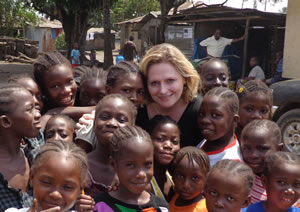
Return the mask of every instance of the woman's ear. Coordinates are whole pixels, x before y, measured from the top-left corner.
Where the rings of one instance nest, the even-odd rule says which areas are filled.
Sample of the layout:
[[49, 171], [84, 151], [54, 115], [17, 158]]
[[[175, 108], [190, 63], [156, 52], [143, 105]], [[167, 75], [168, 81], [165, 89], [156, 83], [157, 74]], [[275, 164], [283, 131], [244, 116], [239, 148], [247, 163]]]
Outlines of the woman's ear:
[[245, 202], [243, 203], [242, 208], [245, 208], [249, 206], [251, 202], [251, 195], [248, 195], [246, 198]]
[[4, 128], [8, 128], [12, 126], [12, 122], [10, 118], [6, 115], [1, 115], [0, 118], [0, 126]]

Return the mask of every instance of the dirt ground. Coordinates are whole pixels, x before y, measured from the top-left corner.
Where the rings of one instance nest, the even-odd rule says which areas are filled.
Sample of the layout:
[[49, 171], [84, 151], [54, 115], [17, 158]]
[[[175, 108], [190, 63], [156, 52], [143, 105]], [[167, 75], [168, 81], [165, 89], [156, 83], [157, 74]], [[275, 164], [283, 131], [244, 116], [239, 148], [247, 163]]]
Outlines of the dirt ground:
[[[33, 66], [29, 64], [15, 63], [9, 63], [4, 61], [0, 61], [0, 83], [5, 82], [11, 77], [15, 75], [24, 74], [28, 74], [32, 76], [32, 74]], [[116, 41], [115, 45], [115, 49], [113, 51], [113, 57], [115, 63], [115, 58], [118, 54], [120, 49], [120, 45], [119, 41]], [[103, 62], [104, 58], [104, 51], [96, 51], [96, 58], [101, 62]]]

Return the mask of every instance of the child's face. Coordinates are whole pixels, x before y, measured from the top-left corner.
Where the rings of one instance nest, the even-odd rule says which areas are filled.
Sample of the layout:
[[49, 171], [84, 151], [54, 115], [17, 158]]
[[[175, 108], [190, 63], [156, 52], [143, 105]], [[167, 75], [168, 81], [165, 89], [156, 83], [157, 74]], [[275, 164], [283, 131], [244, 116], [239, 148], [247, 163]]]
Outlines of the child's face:
[[264, 186], [265, 186], [268, 198], [267, 203], [268, 205], [272, 205], [276, 208], [280, 209], [280, 211], [287, 211], [300, 197], [300, 164], [284, 162], [278, 162], [272, 169], [268, 177], [263, 177]]
[[154, 145], [154, 158], [159, 164], [167, 166], [171, 163], [173, 159], [175, 154], [179, 151], [180, 147], [180, 137], [179, 130], [177, 126], [171, 123], [164, 123], [166, 124], [161, 124], [154, 129], [151, 135], [152, 140]]
[[239, 174], [229, 176], [226, 172], [220, 170], [216, 170], [208, 176], [207, 183], [206, 182], [205, 191], [206, 205], [208, 212], [216, 212], [220, 211], [225, 212], [240, 212], [241, 208], [245, 207], [249, 204], [250, 200], [247, 190], [247, 186], [241, 176], [237, 175]]
[[102, 81], [98, 79], [92, 79], [85, 81], [83, 85], [81, 85], [80, 90], [80, 105], [83, 106], [95, 106], [105, 95], [105, 87], [104, 83], [100, 82]]
[[46, 141], [55, 140], [61, 140], [71, 142], [73, 142], [73, 139], [74, 129], [70, 124], [68, 121], [63, 118], [58, 117], [54, 119], [47, 123], [44, 134], [45, 135], [45, 139]]
[[215, 61], [206, 67], [206, 70], [202, 70], [201, 76], [202, 84], [202, 90], [204, 94], [211, 89], [215, 87], [228, 87], [229, 81], [229, 77], [228, 72], [224, 66], [224, 65], [216, 61]]
[[61, 107], [72, 106], [74, 105], [76, 95], [77, 87], [77, 86], [74, 80], [72, 67], [66, 64], [61, 64], [63, 65], [57, 65], [53, 67], [48, 71], [45, 74], [43, 80], [44, 86], [47, 93], [47, 96], [51, 103]]
[[191, 164], [189, 160], [186, 155], [178, 164], [175, 168], [174, 170], [173, 179], [175, 185], [175, 189], [176, 191], [179, 195], [181, 199], [186, 200], [190, 200], [200, 195], [205, 185], [206, 178], [206, 174], [204, 174], [202, 169], [193, 159]]
[[229, 111], [228, 101], [220, 98], [216, 96], [205, 96], [202, 102], [199, 113], [198, 118], [198, 127], [200, 128], [203, 135], [208, 141], [213, 141], [223, 137], [227, 135], [232, 134], [233, 136], [234, 129], [237, 123], [238, 119], [238, 115], [232, 115]]
[[240, 108], [239, 112], [240, 120], [239, 124], [243, 127], [244, 127], [250, 122], [255, 119], [270, 119], [271, 117], [271, 108], [270, 101], [265, 94], [259, 93], [252, 93], [247, 96], [242, 98], [240, 101]]
[[14, 130], [15, 134], [21, 137], [27, 137], [31, 138], [37, 136], [41, 128], [40, 119], [41, 115], [37, 109], [35, 107], [35, 103], [33, 97], [30, 92], [26, 90], [22, 90], [14, 93], [15, 99], [17, 100], [13, 105], [13, 111], [11, 114], [7, 115], [10, 119], [11, 121], [11, 128]]
[[133, 119], [133, 115], [131, 109], [122, 99], [116, 98], [108, 98], [96, 112], [94, 124], [94, 129], [98, 142], [100, 142], [105, 145], [107, 145], [107, 143], [112, 136], [114, 131], [119, 128], [128, 125], [132, 125], [134, 124]]
[[124, 150], [121, 150], [120, 154], [114, 159], [112, 161], [112, 165], [115, 171], [118, 176], [120, 182], [119, 191], [123, 193], [123, 195], [130, 194], [138, 195], [142, 193], [145, 189], [151, 180], [153, 175], [153, 147], [152, 143], [148, 142], [134, 141], [130, 141]]
[[137, 74], [136, 74], [131, 73], [124, 76], [119, 80], [116, 82], [114, 87], [107, 87], [107, 94], [118, 93], [126, 97], [131, 101], [132, 101], [134, 105], [138, 108], [143, 104], [144, 104], [144, 88], [143, 83], [141, 77]]
[[34, 192], [34, 198], [36, 198], [39, 206], [39, 210], [44, 210], [58, 206], [60, 207], [61, 211], [66, 211], [70, 209], [74, 204], [77, 198], [80, 194], [81, 185], [80, 180], [80, 168], [77, 161], [72, 158], [67, 158], [60, 153], [51, 153], [47, 160], [42, 161], [43, 164], [31, 173], [31, 180]]
[[37, 110], [41, 111], [43, 107], [42, 95], [40, 90], [38, 86], [34, 80], [26, 77], [27, 78], [21, 78], [17, 80], [17, 83], [21, 85], [33, 95], [35, 103], [35, 106]]
[[241, 150], [244, 162], [250, 167], [256, 175], [260, 175], [263, 171], [264, 167], [264, 162], [267, 155], [274, 152], [279, 151], [279, 145], [272, 139], [272, 135], [264, 128], [260, 128], [262, 129], [253, 129], [248, 131], [244, 133], [240, 142], [241, 146]]

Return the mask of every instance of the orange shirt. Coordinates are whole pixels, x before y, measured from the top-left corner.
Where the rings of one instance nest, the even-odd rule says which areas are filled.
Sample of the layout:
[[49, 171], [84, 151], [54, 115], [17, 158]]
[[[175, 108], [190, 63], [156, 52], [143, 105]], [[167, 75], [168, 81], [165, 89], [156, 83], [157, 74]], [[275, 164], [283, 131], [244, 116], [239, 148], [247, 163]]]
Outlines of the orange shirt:
[[206, 206], [206, 202], [205, 199], [203, 199], [198, 202], [193, 203], [193, 204], [185, 206], [176, 206], [175, 203], [179, 196], [177, 192], [171, 200], [169, 204], [169, 211], [172, 212], [183, 212], [181, 211], [188, 212], [207, 212]]

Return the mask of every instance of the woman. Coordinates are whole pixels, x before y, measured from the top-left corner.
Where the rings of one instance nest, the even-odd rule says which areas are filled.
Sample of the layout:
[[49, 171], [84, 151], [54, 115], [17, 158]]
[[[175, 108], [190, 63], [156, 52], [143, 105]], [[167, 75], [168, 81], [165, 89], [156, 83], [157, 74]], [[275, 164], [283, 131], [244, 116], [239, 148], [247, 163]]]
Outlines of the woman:
[[182, 53], [175, 46], [165, 43], [152, 47], [145, 55], [141, 63], [141, 70], [144, 76], [145, 97], [147, 101], [146, 107], [139, 109], [136, 124], [144, 128], [146, 128], [148, 121], [156, 115], [166, 115], [170, 117], [178, 123], [181, 133], [181, 141], [180, 146], [196, 146], [201, 140], [201, 136], [197, 127], [197, 116], [200, 106], [202, 98], [197, 93], [200, 77], [192, 65]]

